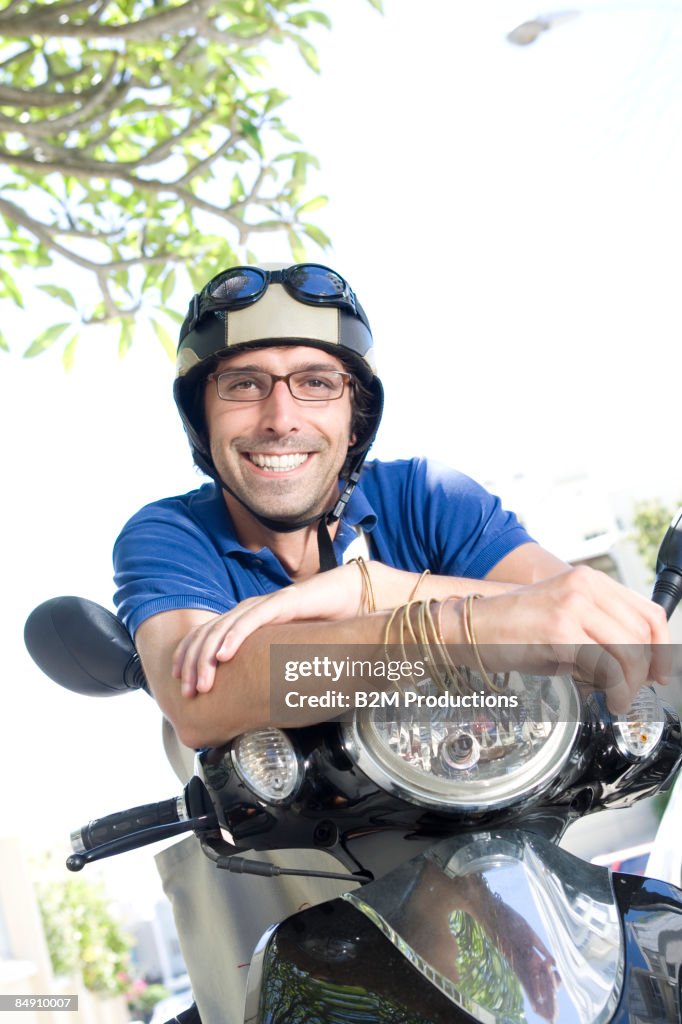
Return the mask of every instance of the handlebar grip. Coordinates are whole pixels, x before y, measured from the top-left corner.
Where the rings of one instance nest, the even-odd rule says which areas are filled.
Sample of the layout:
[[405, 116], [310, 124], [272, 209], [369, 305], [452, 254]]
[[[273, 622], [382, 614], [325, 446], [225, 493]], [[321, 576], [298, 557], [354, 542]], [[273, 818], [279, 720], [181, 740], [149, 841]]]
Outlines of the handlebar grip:
[[682, 598], [682, 577], [679, 572], [675, 570], [665, 569], [657, 576], [653, 591], [652, 600], [664, 609], [669, 620]]
[[104, 844], [158, 825], [173, 824], [188, 820], [184, 797], [180, 796], [155, 803], [142, 805], [92, 820], [85, 826], [71, 833], [71, 845], [75, 853], [82, 853]]

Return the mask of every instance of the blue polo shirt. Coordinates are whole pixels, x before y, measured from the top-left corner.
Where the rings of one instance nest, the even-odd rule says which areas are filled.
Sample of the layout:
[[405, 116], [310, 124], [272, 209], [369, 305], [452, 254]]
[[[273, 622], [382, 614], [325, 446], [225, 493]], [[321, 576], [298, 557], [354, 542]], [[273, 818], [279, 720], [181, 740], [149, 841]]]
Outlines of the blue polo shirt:
[[[335, 536], [334, 545], [339, 564], [343, 561], [343, 553], [361, 529], [367, 534], [371, 557], [393, 567], [415, 572], [429, 568], [433, 573], [482, 579], [505, 555], [531, 539], [513, 513], [503, 510], [498, 499], [465, 475], [423, 458], [390, 462], [368, 461]], [[115, 600], [119, 615], [132, 635], [146, 618], [169, 609], [194, 608], [223, 613], [247, 597], [271, 592], [293, 582], [272, 552], [266, 548], [251, 552], [239, 543], [220, 488], [212, 481], [189, 493], [145, 505], [124, 527], [114, 546]]]

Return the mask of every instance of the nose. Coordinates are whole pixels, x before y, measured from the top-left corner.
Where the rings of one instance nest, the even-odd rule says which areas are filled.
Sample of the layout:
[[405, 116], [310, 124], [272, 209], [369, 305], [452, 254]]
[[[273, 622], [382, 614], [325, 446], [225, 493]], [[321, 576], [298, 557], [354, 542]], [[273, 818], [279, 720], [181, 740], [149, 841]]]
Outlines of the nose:
[[259, 404], [261, 424], [264, 429], [280, 436], [299, 430], [301, 413], [300, 404], [292, 395], [286, 382], [281, 380], [275, 382], [271, 394]]

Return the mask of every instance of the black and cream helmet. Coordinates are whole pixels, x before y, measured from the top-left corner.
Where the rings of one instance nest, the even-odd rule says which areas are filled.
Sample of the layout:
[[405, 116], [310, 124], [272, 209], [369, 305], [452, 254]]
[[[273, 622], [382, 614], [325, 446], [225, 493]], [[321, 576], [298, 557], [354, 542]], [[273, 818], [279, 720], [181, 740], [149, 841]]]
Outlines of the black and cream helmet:
[[[370, 395], [342, 472], [347, 502], [378, 428], [383, 408], [383, 389], [375, 368], [372, 333], [365, 312], [344, 279], [329, 269], [316, 264], [265, 264], [259, 267], [241, 267], [219, 273], [192, 299], [180, 333], [174, 389], [174, 397], [187, 434], [195, 464], [232, 493], [218, 476], [211, 457], [203, 410], [203, 382], [221, 360], [244, 350], [286, 345], [303, 345], [318, 348], [339, 358]], [[331, 304], [335, 299], [302, 299], [295, 285], [297, 273], [311, 267], [332, 277], [349, 301]], [[262, 293], [248, 304], [234, 308], [231, 290], [240, 280], [239, 271], [260, 275], [264, 281]], [[311, 523], [278, 524], [258, 517], [272, 528], [298, 529]], [[324, 515], [330, 521], [339, 518], [342, 510], [337, 504], [334, 509]]]

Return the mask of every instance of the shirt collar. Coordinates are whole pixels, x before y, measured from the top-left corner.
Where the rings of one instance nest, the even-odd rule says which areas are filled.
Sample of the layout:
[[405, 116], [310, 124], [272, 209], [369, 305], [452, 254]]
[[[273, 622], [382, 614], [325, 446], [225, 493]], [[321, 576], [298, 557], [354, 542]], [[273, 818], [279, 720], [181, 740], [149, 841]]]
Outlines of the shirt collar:
[[[197, 498], [195, 511], [202, 524], [220, 551], [225, 555], [238, 554], [262, 557], [263, 552], [253, 552], [246, 548], [239, 542], [220, 487], [217, 483], [211, 482], [203, 485], [196, 494]], [[347, 504], [335, 538], [335, 547], [342, 552], [355, 535], [358, 528], [371, 533], [377, 525], [377, 516], [365, 494], [361, 491], [361, 482], [355, 488]]]

